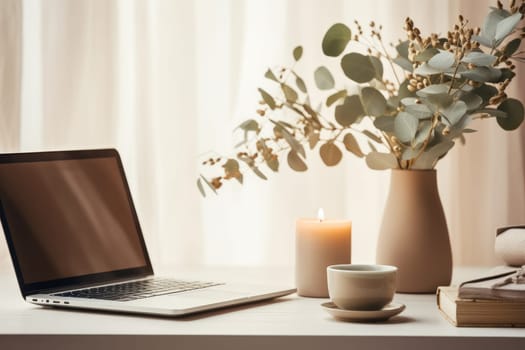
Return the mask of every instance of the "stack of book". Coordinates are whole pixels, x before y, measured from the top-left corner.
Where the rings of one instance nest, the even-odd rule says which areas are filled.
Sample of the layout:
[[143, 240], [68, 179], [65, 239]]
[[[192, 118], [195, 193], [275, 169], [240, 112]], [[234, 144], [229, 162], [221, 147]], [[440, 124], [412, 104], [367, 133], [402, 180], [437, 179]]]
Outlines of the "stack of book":
[[525, 327], [525, 278], [523, 268], [505, 273], [465, 282], [458, 287], [439, 287], [437, 291], [437, 305], [445, 317], [456, 326], [503, 327]]

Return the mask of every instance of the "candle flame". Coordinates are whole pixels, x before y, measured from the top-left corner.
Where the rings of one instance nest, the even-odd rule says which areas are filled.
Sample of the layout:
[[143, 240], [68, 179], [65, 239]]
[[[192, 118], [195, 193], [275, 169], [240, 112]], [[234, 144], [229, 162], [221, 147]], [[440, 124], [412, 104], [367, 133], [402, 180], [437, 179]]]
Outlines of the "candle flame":
[[323, 221], [325, 220], [325, 216], [323, 208], [319, 208], [318, 213], [318, 217], [319, 221]]

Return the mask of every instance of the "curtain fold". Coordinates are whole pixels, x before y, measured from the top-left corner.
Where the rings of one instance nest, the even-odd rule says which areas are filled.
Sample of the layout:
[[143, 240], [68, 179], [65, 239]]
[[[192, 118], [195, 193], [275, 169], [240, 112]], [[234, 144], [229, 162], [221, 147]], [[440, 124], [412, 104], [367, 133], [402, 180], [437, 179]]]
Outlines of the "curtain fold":
[[[377, 0], [364, 2], [305, 0], [246, 1], [242, 0], [163, 0], [153, 1], [131, 0], [47, 0], [3, 0], [0, 5], [1, 151], [117, 147], [121, 153], [148, 247], [154, 264], [263, 264], [292, 265], [294, 253], [294, 227], [296, 218], [316, 215], [317, 208], [324, 207], [327, 217], [353, 219], [353, 262], [374, 262], [377, 235], [388, 188], [389, 173], [369, 170], [362, 160], [345, 155], [343, 164], [333, 168], [325, 168], [316, 151], [308, 154], [309, 171], [296, 174], [283, 164], [277, 176], [268, 171], [268, 182], [247, 174], [244, 185], [229, 182], [218, 196], [201, 197], [195, 185], [201, 162], [213, 150], [227, 155], [236, 141], [231, 132], [241, 121], [255, 115], [259, 99], [257, 87], [267, 84], [263, 76], [267, 68], [292, 62], [291, 50], [300, 43], [306, 51], [297, 69], [308, 74], [321, 64], [332, 65], [321, 55], [320, 44], [325, 30], [334, 22], [352, 23], [355, 18], [365, 25], [371, 20], [383, 24], [385, 41], [394, 42], [403, 37], [404, 17], [411, 16], [424, 33], [446, 33], [460, 12], [473, 23], [481, 23], [491, 1], [455, 1]], [[493, 252], [495, 227], [525, 222], [525, 127], [507, 134], [492, 120], [475, 122], [478, 133], [469, 135], [466, 146], [458, 146], [438, 165], [439, 186], [450, 230], [455, 264], [462, 265], [499, 263]], [[513, 88], [512, 95], [525, 101], [525, 79], [519, 79]], [[307, 84], [313, 84], [313, 77], [305, 76]]]
[[[16, 0], [6, 0], [0, 2], [0, 146], [3, 152], [11, 152], [19, 150], [20, 136], [20, 119], [21, 73], [22, 33], [21, 29], [22, 9], [20, 1]], [[8, 262], [5, 240], [1, 238], [0, 243], [0, 266]]]
[[11, 151], [16, 150], [19, 146], [20, 138], [19, 127], [21, 76], [21, 21], [22, 11], [20, 2], [16, 0], [7, 0], [0, 2], [0, 41], [1, 45], [0, 58], [0, 139], [2, 147], [5, 151]]

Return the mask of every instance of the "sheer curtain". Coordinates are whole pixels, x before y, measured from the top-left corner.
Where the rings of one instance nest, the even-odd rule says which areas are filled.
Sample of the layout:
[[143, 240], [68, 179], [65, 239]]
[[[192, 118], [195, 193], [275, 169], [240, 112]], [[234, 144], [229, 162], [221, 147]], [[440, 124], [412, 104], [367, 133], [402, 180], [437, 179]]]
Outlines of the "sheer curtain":
[[[8, 0], [0, 2], [0, 48], [2, 151], [28, 151], [74, 148], [116, 147], [121, 152], [146, 239], [154, 264], [197, 264], [292, 265], [294, 253], [294, 223], [296, 218], [315, 215], [318, 207], [324, 207], [328, 217], [353, 219], [353, 261], [370, 263], [374, 260], [377, 234], [388, 187], [389, 173], [370, 171], [362, 161], [346, 155], [343, 163], [334, 168], [324, 168], [315, 152], [308, 155], [309, 172], [297, 174], [283, 166], [277, 175], [270, 174], [268, 182], [246, 175], [244, 186], [229, 182], [218, 196], [201, 197], [195, 185], [202, 155], [212, 150], [228, 155], [234, 143], [231, 131], [244, 119], [254, 116], [258, 98], [257, 87], [265, 84], [263, 74], [267, 67], [291, 62], [291, 49], [298, 44], [304, 45], [305, 55], [297, 69], [312, 73], [321, 60], [319, 44], [326, 29], [336, 21], [351, 23], [355, 17], [365, 25], [372, 19], [383, 24], [387, 41], [394, 42], [401, 37], [404, 18], [410, 16], [424, 32], [445, 32], [455, 20], [458, 11], [480, 24], [489, 4], [450, 1], [378, 0], [364, 2], [305, 0], [204, 0], [114, 1], [96, 0], [66, 1]], [[458, 145], [439, 167], [439, 185], [450, 228], [456, 264], [489, 264], [497, 262], [492, 250], [496, 226], [525, 222], [525, 176], [524, 127], [511, 133], [502, 133], [494, 123], [485, 121], [468, 140], [466, 148]], [[0, 245], [0, 258], [7, 262], [5, 247]], [[515, 86], [514, 96], [524, 95], [522, 87]]]

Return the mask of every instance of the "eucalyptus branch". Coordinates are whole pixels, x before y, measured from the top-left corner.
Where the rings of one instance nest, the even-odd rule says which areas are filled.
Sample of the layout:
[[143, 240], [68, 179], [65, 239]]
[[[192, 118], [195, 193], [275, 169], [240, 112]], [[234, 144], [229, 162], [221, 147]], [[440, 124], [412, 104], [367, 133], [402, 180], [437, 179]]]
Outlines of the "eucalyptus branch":
[[417, 155], [413, 159], [410, 163], [410, 166], [417, 162], [417, 161], [421, 156], [424, 152], [430, 141], [433, 133], [438, 123], [439, 119], [439, 114], [437, 113], [433, 115], [431, 128], [430, 128], [426, 138], [425, 139]]
[[393, 59], [388, 52], [381, 38], [380, 36], [378, 39], [386, 59], [390, 66], [393, 74], [395, 78], [398, 85], [399, 86], [401, 85], [401, 81], [399, 78], [393, 62]]
[[450, 95], [451, 92], [454, 84], [459, 67], [461, 63], [459, 62], [458, 62], [455, 67], [455, 69], [451, 80], [449, 89], [447, 93]]
[[383, 138], [388, 146], [390, 153], [395, 155], [396, 161], [398, 164], [398, 166], [401, 170], [402, 166], [401, 164], [401, 160], [397, 155], [397, 153], [394, 146], [391, 142], [386, 132], [382, 131], [381, 133]]
[[[404, 169], [432, 169], [454, 144], [453, 140], [464, 136], [472, 119], [493, 119], [504, 130], [516, 130], [524, 120], [523, 104], [518, 100], [507, 96], [506, 90], [516, 73], [514, 62], [525, 62], [524, 51], [519, 48], [525, 32], [517, 32], [525, 11], [525, 0], [518, 5], [513, 1], [510, 9], [506, 9], [500, 2], [497, 9], [490, 9], [483, 33], [478, 27], [469, 28], [469, 22], [459, 15], [459, 22], [443, 37], [435, 33], [424, 36], [409, 17], [403, 23], [407, 39], [395, 46], [399, 56], [394, 59], [382, 39], [380, 26], [376, 29], [374, 22], [370, 23], [371, 35], [364, 35], [361, 25], [356, 21], [357, 33], [352, 34], [350, 28], [339, 22], [328, 28], [321, 46], [324, 54], [332, 59], [340, 60], [340, 76], [359, 85], [362, 89], [351, 95], [346, 89], [336, 90], [334, 76], [322, 63], [314, 73], [315, 85], [321, 92], [335, 91], [318, 102], [321, 106], [318, 111], [309, 101], [314, 95], [295, 69], [304, 49], [298, 45], [293, 51], [294, 63], [288, 66], [269, 69], [264, 75], [280, 87], [274, 94], [259, 88], [263, 106], [256, 110], [259, 116], [245, 121], [238, 128], [244, 131], [244, 140], [235, 157], [211, 156], [202, 165], [217, 168], [222, 173], [208, 179], [201, 175], [197, 181], [198, 188], [204, 195], [203, 184], [207, 184], [214, 193], [221, 185], [223, 180], [235, 179], [242, 183], [242, 172], [248, 167], [260, 178], [267, 179], [258, 167], [265, 164], [276, 173], [284, 157], [294, 171], [307, 171], [305, 144], [317, 152], [326, 166], [335, 166], [342, 158], [341, 142], [348, 151], [359, 157], [366, 156], [366, 163], [373, 169], [397, 168]], [[367, 136], [370, 149], [366, 154], [362, 151], [357, 136]], [[357, 124], [364, 118], [371, 118], [375, 129], [361, 129]], [[387, 64], [391, 68], [395, 82], [382, 77]], [[365, 47], [367, 53], [353, 51], [349, 42]], [[395, 65], [407, 70], [406, 79], [402, 82]], [[288, 113], [290, 119], [271, 115], [275, 112]], [[376, 150], [375, 143], [382, 145], [389, 153]], [[374, 78], [383, 83], [385, 87], [374, 84]], [[468, 83], [473, 89], [464, 89]], [[400, 88], [406, 81], [406, 89]], [[290, 82], [295, 76], [295, 84]]]

